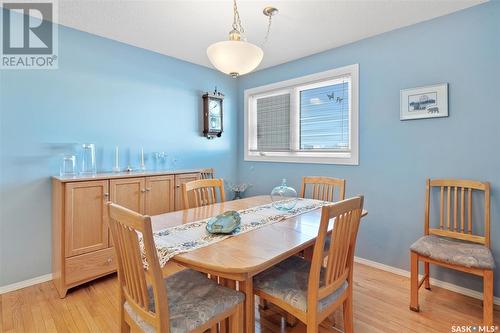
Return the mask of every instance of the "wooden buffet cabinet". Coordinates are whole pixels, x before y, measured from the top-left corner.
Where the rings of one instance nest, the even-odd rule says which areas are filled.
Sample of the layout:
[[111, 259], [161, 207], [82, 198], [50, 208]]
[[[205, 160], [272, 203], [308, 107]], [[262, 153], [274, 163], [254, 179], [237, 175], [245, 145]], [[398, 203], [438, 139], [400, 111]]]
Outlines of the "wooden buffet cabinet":
[[111, 201], [143, 214], [154, 215], [165, 213], [183, 208], [181, 189], [181, 184], [200, 178], [200, 172], [196, 170], [187, 171], [104, 174], [98, 174], [92, 177], [52, 177], [52, 205], [53, 253], [52, 257], [53, 265], [53, 280], [60, 297], [65, 297], [68, 289], [116, 271], [115, 256], [111, 236], [108, 229], [106, 202]]

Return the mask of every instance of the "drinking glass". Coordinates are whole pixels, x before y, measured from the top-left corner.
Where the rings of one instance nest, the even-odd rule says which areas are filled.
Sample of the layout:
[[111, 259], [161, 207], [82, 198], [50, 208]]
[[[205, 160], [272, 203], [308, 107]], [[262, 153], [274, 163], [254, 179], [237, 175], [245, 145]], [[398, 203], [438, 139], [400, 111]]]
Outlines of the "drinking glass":
[[60, 170], [60, 175], [63, 176], [75, 176], [76, 174], [76, 156], [74, 155], [64, 155], [62, 159], [62, 164]]
[[82, 150], [81, 174], [88, 175], [92, 175], [96, 174], [96, 170], [95, 149], [95, 145], [93, 144], [83, 144], [82, 146], [83, 152]]

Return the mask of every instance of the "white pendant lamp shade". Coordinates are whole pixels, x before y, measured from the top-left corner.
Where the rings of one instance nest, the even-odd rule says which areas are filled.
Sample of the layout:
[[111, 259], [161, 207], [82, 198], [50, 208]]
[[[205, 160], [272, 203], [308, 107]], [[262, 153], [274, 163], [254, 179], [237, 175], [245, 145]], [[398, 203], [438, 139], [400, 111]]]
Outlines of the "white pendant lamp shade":
[[209, 46], [207, 50], [207, 54], [212, 64], [220, 71], [234, 77], [248, 73], [254, 70], [261, 62], [263, 58], [263, 50], [259, 47], [253, 44], [239, 40], [229, 40], [215, 43]]

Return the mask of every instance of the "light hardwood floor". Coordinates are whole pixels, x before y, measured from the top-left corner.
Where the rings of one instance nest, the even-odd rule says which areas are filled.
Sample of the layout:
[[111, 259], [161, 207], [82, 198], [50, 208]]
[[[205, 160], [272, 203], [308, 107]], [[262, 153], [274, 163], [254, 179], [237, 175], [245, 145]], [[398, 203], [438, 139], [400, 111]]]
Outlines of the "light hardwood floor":
[[[355, 263], [354, 308], [355, 333], [398, 332], [441, 333], [451, 332], [451, 325], [476, 325], [481, 323], [482, 315], [481, 301], [435, 287], [430, 291], [421, 289], [420, 313], [409, 311], [409, 279]], [[51, 281], [6, 294], [0, 296], [0, 332], [118, 332], [118, 297], [116, 277], [112, 275], [78, 287], [69, 292], [65, 299], [60, 299]], [[292, 328], [285, 326], [280, 315], [273, 308], [263, 311], [256, 311], [256, 333], [305, 333], [304, 325], [299, 324]], [[320, 333], [339, 332], [327, 322], [323, 322]], [[342, 330], [341, 311], [335, 314], [338, 329]], [[495, 322], [500, 324], [500, 310], [495, 306]]]

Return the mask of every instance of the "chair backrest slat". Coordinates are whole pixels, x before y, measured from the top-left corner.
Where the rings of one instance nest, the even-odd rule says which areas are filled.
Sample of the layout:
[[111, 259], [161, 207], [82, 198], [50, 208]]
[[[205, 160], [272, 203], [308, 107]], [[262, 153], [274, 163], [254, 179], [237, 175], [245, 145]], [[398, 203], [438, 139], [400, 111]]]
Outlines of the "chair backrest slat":
[[[469, 180], [453, 179], [428, 179], [426, 187], [425, 218], [424, 230], [426, 235], [431, 234], [459, 239], [484, 244], [490, 247], [490, 186], [488, 182], [482, 182]], [[484, 207], [484, 235], [482, 236], [473, 232], [472, 208], [473, 192], [476, 191], [483, 192], [485, 200]], [[439, 229], [430, 228], [430, 200], [432, 188], [436, 187], [440, 189], [439, 218]]]
[[[319, 300], [329, 295], [345, 281], [352, 283], [352, 279], [355, 245], [361, 216], [363, 207], [363, 197], [360, 196], [338, 202], [329, 206], [322, 207], [321, 221], [316, 242], [314, 248], [308, 285], [308, 310], [315, 311]], [[323, 263], [324, 246], [326, 237], [331, 237], [330, 245], [327, 250], [328, 256], [323, 278], [321, 278]], [[328, 233], [329, 224], [333, 219], [333, 231]]]
[[186, 183], [182, 185], [182, 189], [184, 201], [184, 208], [186, 209], [205, 206], [217, 203], [217, 189], [219, 193], [220, 202], [224, 202], [225, 200], [224, 184], [222, 179], [202, 179]]
[[205, 168], [201, 170], [200, 169], [200, 173], [201, 179], [214, 179], [215, 177], [215, 170], [212, 168]]
[[[310, 198], [320, 200], [328, 201], [332, 202], [337, 201], [344, 200], [345, 194], [345, 180], [336, 178], [328, 177], [303, 177], [301, 191], [301, 197], [305, 198], [309, 187], [310, 191]], [[335, 195], [338, 191], [338, 197], [336, 201]]]
[[451, 206], [451, 200], [450, 202], [451, 196], [451, 190], [450, 186], [448, 186], [447, 197], [448, 198], [447, 200], [448, 204], [445, 206], [448, 207], [448, 213], [446, 215], [446, 223], [448, 226], [448, 230], [450, 230], [450, 226]]
[[[468, 233], [471, 234], [472, 234], [472, 190], [470, 187], [468, 190]], [[489, 188], [488, 191], [489, 193]]]
[[464, 233], [465, 231], [465, 188], [462, 187], [461, 190], [461, 200], [460, 207], [461, 225], [461, 232]]
[[458, 188], [456, 185], [454, 188], [454, 210], [453, 208], [454, 216], [453, 221], [454, 221], [453, 225], [454, 229], [454, 231], [458, 231], [457, 226], [457, 221], [458, 203]]
[[441, 189], [440, 196], [441, 194], [440, 203], [440, 229], [444, 229], [444, 188], [442, 185], [440, 189]]
[[[169, 333], [169, 319], [167, 293], [157, 255], [156, 249], [154, 244], [150, 218], [137, 213], [113, 203], [108, 203], [109, 223], [111, 234], [114, 244], [118, 265], [118, 277], [120, 289], [120, 307], [126, 302], [147, 322], [156, 328], [156, 332]], [[151, 288], [154, 300], [154, 309], [150, 308], [150, 296], [149, 288]], [[142, 235], [144, 252], [142, 253], [138, 234]], [[146, 259], [148, 268], [144, 268], [143, 253]], [[148, 288], [148, 280], [151, 284]]]

